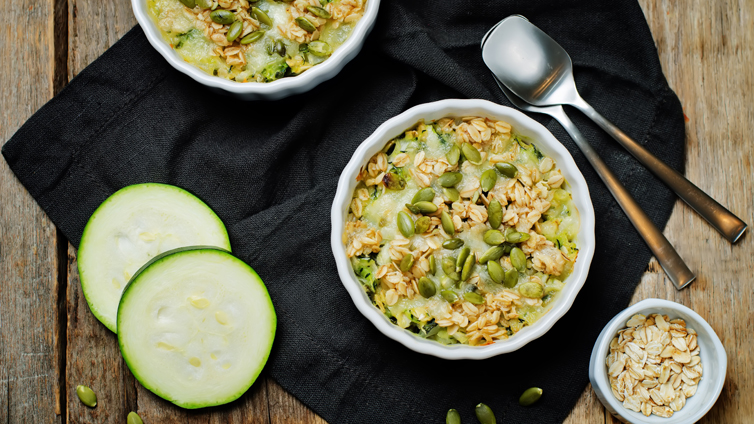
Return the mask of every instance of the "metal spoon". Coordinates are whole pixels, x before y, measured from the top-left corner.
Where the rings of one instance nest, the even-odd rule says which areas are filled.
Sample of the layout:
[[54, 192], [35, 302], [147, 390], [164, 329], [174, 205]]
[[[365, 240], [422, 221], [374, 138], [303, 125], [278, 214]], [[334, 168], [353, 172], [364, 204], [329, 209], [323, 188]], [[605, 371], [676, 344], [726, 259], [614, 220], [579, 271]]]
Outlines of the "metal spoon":
[[572, 72], [572, 62], [566, 51], [549, 36], [520, 15], [513, 15], [504, 19], [489, 31], [482, 41], [483, 59], [493, 73], [503, 84], [524, 101], [537, 106], [570, 105], [583, 112], [616, 140], [638, 160], [659, 178], [725, 237], [732, 243], [736, 242], [747, 228], [747, 224], [717, 202], [676, 171], [667, 165], [601, 115], [580, 96], [576, 88]]
[[680, 290], [692, 282], [696, 278], [670, 243], [641, 208], [627, 190], [607, 166], [569, 118], [561, 106], [537, 107], [523, 101], [514, 94], [495, 78], [502, 91], [515, 107], [526, 111], [547, 114], [559, 121], [589, 161], [628, 217], [631, 222], [649, 247], [676, 288]]

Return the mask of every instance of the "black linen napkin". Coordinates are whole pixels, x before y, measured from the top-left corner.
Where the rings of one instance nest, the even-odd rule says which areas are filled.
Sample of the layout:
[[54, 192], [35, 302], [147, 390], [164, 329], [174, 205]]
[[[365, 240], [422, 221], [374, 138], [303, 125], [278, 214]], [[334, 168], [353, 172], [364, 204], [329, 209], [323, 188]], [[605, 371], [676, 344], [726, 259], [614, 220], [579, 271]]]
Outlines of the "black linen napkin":
[[[627, 305], [651, 254], [600, 180], [560, 126], [549, 118], [534, 115], [570, 150], [588, 182], [597, 218], [597, 246], [589, 278], [570, 311], [544, 336], [516, 352], [481, 361], [448, 361], [417, 354], [382, 335], [356, 310], [338, 278], [329, 243], [329, 212], [338, 176], [357, 146], [382, 122], [416, 104], [446, 98], [482, 98], [508, 105], [482, 62], [479, 44], [484, 33], [497, 21], [513, 13], [523, 14], [565, 47], [574, 59], [576, 80], [582, 95], [609, 119], [676, 169], [681, 169], [684, 143], [684, 125], [679, 101], [667, 85], [643, 14], [635, 0], [591, 1], [473, 0], [449, 2], [383, 0], [378, 21], [362, 52], [336, 78], [303, 95], [276, 102], [244, 102], [212, 93], [171, 68], [150, 46], [137, 26], [34, 115], [4, 147], [2, 152], [14, 172], [66, 237], [76, 246], [90, 213], [109, 195], [128, 184], [161, 181], [188, 189], [209, 204], [228, 225], [234, 253], [254, 267], [267, 284], [279, 317], [278, 334], [266, 371], [281, 385], [331, 423], [440, 423], [449, 407], [459, 409], [465, 423], [476, 422], [472, 412], [479, 401], [490, 405], [501, 423], [562, 422], [587, 385], [589, 353], [600, 330], [612, 316]], [[571, 109], [572, 118], [658, 226], [663, 229], [676, 197], [596, 126]], [[545, 389], [537, 405], [525, 409], [517, 404], [518, 396], [531, 385]]]

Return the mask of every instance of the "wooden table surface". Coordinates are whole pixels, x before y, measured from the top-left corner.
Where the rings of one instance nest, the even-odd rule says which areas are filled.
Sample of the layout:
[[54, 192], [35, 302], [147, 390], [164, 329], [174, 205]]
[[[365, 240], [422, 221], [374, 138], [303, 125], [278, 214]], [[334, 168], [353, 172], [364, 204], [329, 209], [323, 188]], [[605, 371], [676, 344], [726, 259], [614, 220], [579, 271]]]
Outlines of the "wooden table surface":
[[[119, 355], [115, 336], [92, 316], [82, 295], [76, 267], [76, 253], [10, 171], [5, 161], [0, 160], [0, 423], [124, 423], [128, 411], [137, 411], [147, 423], [325, 423], [320, 418], [270, 379], [260, 379], [242, 399], [231, 406], [191, 412], [172, 406], [138, 385]], [[754, 0], [639, 0], [653, 33], [665, 74], [681, 100], [687, 117], [686, 176], [748, 223], [754, 223], [754, 170], [752, 166], [754, 113]], [[128, 0], [5, 0], [0, 7], [0, 144], [4, 143], [40, 107], [63, 88], [67, 82], [114, 43], [136, 23]], [[722, 394], [702, 423], [745, 423], [754, 421], [754, 315], [754, 291], [749, 286], [754, 278], [754, 236], [747, 234], [733, 247], [679, 200], [664, 233], [699, 278], [684, 291], [676, 291], [653, 258], [631, 302], [655, 296], [685, 304], [703, 316], [718, 333], [728, 353], [728, 375]], [[571, 423], [615, 423], [588, 386], [567, 421]], [[94, 388], [100, 405], [92, 410], [79, 403], [74, 389], [80, 383]]]

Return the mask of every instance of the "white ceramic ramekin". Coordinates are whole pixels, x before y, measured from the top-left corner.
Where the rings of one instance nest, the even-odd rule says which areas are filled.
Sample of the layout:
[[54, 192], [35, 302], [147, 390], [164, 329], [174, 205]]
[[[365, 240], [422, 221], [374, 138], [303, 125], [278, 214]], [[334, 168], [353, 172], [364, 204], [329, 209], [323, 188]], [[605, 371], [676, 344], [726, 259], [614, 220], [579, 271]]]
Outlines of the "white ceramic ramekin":
[[[341, 174], [331, 212], [332, 231], [331, 244], [341, 280], [356, 306], [382, 333], [415, 351], [447, 359], [483, 359], [516, 350], [546, 333], [569, 309], [586, 279], [595, 248], [594, 224], [595, 220], [587, 184], [567, 149], [543, 126], [519, 111], [483, 100], [465, 100], [449, 99], [417, 106], [410, 109], [384, 123], [358, 147]], [[523, 329], [509, 339], [485, 346], [445, 345], [421, 338], [391, 323], [371, 302], [357, 279], [345, 252], [342, 237], [351, 198], [357, 183], [356, 177], [361, 167], [391, 139], [399, 135], [422, 119], [428, 122], [445, 117], [459, 117], [463, 116], [481, 116], [505, 121], [511, 124], [515, 132], [530, 138], [543, 153], [554, 159], [572, 188], [574, 202], [580, 214], [581, 223], [576, 242], [580, 250], [573, 272], [566, 281], [565, 287], [557, 297], [549, 311], [533, 325]]]
[[[683, 424], [696, 422], [709, 411], [722, 391], [727, 369], [727, 356], [723, 345], [710, 325], [700, 316], [689, 308], [674, 302], [660, 299], [647, 299], [629, 307], [614, 317], [603, 329], [594, 346], [590, 360], [589, 375], [592, 387], [600, 400], [607, 409], [622, 422], [636, 424]], [[687, 399], [685, 406], [668, 419], [653, 415], [647, 416], [627, 409], [613, 396], [604, 359], [608, 356], [610, 343], [620, 329], [625, 328], [627, 321], [635, 314], [649, 315], [653, 313], [666, 314], [672, 319], [679, 318], [684, 319], [688, 327], [696, 331], [703, 372], [696, 394]]]
[[245, 100], [276, 100], [308, 91], [319, 84], [336, 76], [346, 64], [354, 58], [361, 49], [367, 36], [371, 31], [375, 22], [379, 7], [380, 0], [368, 0], [366, 6], [365, 13], [356, 25], [348, 39], [325, 61], [294, 77], [287, 77], [268, 83], [261, 83], [253, 82], [241, 83], [210, 75], [185, 61], [169, 45], [162, 37], [156, 24], [149, 16], [147, 9], [146, 0], [131, 0], [134, 13], [137, 20], [151, 45], [175, 68], [200, 83], [214, 90], [228, 93]]

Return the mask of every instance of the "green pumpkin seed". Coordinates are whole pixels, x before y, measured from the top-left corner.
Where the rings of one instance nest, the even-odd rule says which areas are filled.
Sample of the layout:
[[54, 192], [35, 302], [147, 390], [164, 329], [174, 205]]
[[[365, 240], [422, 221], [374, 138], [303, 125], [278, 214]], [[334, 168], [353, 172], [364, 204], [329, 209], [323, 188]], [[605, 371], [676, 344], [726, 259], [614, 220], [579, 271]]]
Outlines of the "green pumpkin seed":
[[442, 288], [446, 289], [450, 289], [451, 288], [455, 285], [456, 281], [444, 275], [441, 279], [441, 284]]
[[481, 174], [480, 180], [480, 186], [483, 192], [488, 192], [493, 189], [497, 181], [498, 176], [494, 169], [490, 169]]
[[508, 288], [512, 288], [516, 286], [518, 282], [518, 271], [513, 268], [509, 270], [508, 269], [505, 273], [504, 280], [504, 286]]
[[475, 254], [470, 254], [466, 259], [463, 266], [461, 274], [461, 280], [466, 281], [470, 276], [473, 269], [476, 264], [476, 258]]
[[230, 26], [226, 34], [226, 38], [228, 42], [232, 42], [236, 40], [241, 33], [243, 29], [243, 25], [241, 21], [234, 21]]
[[308, 19], [302, 16], [297, 18], [296, 17], [295, 21], [299, 27], [310, 33], [316, 32], [317, 28], [309, 19]]
[[309, 43], [308, 46], [309, 52], [317, 56], [322, 57], [326, 57], [331, 55], [333, 51], [331, 46], [327, 42], [319, 40], [316, 40]]
[[543, 391], [541, 388], [536, 387], [532, 387], [523, 392], [523, 393], [519, 399], [519, 404], [522, 406], [529, 406], [533, 404], [539, 400], [542, 395]]
[[489, 203], [488, 210], [488, 221], [490, 225], [493, 229], [499, 228], [502, 222], [502, 206], [499, 201], [493, 200]]
[[429, 228], [431, 224], [431, 218], [426, 216], [421, 216], [423, 217], [418, 218], [415, 223], [415, 234], [422, 234], [426, 232]]
[[433, 256], [429, 256], [429, 261], [430, 273], [433, 275], [435, 275], [437, 270], [435, 256], [431, 255]]
[[413, 205], [409, 203], [406, 203], [405, 206], [411, 213], [416, 214], [420, 214], [419, 209], [417, 208]]
[[422, 214], [431, 214], [437, 211], [439, 207], [435, 204], [431, 202], [425, 201], [421, 201], [416, 203], [413, 206]]
[[489, 230], [485, 232], [483, 238], [484, 242], [490, 245], [496, 246], [501, 244], [506, 241], [506, 237], [498, 230]]
[[435, 195], [434, 189], [428, 187], [420, 190], [413, 196], [411, 203], [415, 204], [422, 201], [430, 202], [434, 199]]
[[442, 268], [447, 277], [455, 281], [460, 280], [460, 275], [456, 271], [456, 262], [454, 258], [447, 256], [449, 257], [444, 257], [441, 263]]
[[309, 12], [318, 17], [325, 19], [330, 19], [332, 16], [330, 12], [329, 12], [325, 9], [321, 7], [309, 5], [306, 8]]
[[481, 164], [482, 159], [479, 151], [475, 147], [468, 143], [462, 143], [461, 150], [465, 158], [470, 162], [475, 165]]
[[511, 163], [507, 162], [501, 162], [495, 164], [496, 169], [502, 174], [509, 178], [513, 178], [517, 176], [518, 171], [515, 165]]
[[[406, 186], [406, 180], [398, 174], [391, 172], [387, 172], [383, 178], [383, 182], [388, 189], [393, 190], [398, 190], [396, 191], [403, 190]], [[283, 50], [282, 57], [284, 54], [285, 50]]]
[[462, 174], [458, 172], [446, 172], [438, 178], [438, 181], [441, 186], [447, 188], [452, 187], [459, 183], [462, 179]]
[[127, 419], [127, 424], [143, 424], [143, 421], [138, 414], [132, 411], [128, 414]]
[[526, 256], [522, 250], [517, 247], [513, 247], [510, 252], [510, 256], [511, 264], [520, 272], [524, 272], [526, 269]]
[[453, 236], [455, 233], [455, 226], [451, 217], [449, 213], [445, 210], [443, 210], [440, 217], [443, 230], [448, 235]]
[[195, 0], [180, 0], [181, 3], [187, 7], [193, 9], [196, 5], [196, 4]]
[[539, 299], [543, 297], [544, 293], [543, 287], [539, 284], [535, 282], [528, 282], [521, 285], [518, 289], [519, 293], [523, 296], [529, 298]]
[[461, 151], [459, 147], [458, 146], [454, 144], [450, 149], [446, 155], [446, 158], [451, 166], [456, 166], [460, 158]]
[[478, 293], [471, 291], [473, 292], [468, 292], [463, 295], [464, 299], [469, 302], [473, 304], [477, 304], [477, 305], [486, 303], [485, 302], [485, 300], [483, 296], [482, 296]]
[[400, 270], [404, 272], [406, 272], [410, 271], [413, 266], [414, 262], [414, 258], [412, 254], [406, 254], [402, 259], [400, 263]]
[[[274, 50], [279, 56], [284, 57], [285, 57], [286, 53], [286, 47], [285, 43], [281, 40], [276, 40], [274, 44]], [[383, 178], [383, 182], [388, 175], [396, 175], [394, 174], [389, 174], [389, 173]], [[385, 181], [385, 185], [389, 188], [392, 188], [388, 186], [388, 182]], [[404, 185], [405, 187], [405, 182]]]
[[477, 204], [479, 200], [481, 193], [481, 191], [480, 190], [476, 190], [471, 200], [472, 205], [473, 204]]
[[446, 419], [446, 424], [461, 424], [461, 420], [460, 415], [457, 410], [453, 409], [451, 409], [447, 412]]
[[256, 41], [260, 39], [264, 36], [265, 32], [265, 31], [261, 30], [257, 30], [247, 35], [241, 39], [240, 44], [246, 45]]
[[455, 250], [463, 246], [464, 245], [464, 241], [460, 239], [454, 238], [453, 239], [449, 239], [445, 241], [442, 243], [442, 247], [449, 250]]
[[509, 242], [510, 243], [517, 243], [527, 241], [530, 237], [531, 236], [527, 233], [522, 233], [514, 231], [510, 231], [512, 232], [506, 234], [505, 237], [505, 241]]
[[261, 23], [271, 27], [272, 25], [272, 21], [270, 17], [268, 16], [266, 12], [257, 7], [252, 7], [252, 11], [251, 16]]
[[410, 215], [409, 216], [406, 212], [400, 211], [397, 216], [397, 223], [399, 230], [404, 237], [408, 238], [414, 235], [414, 223]]
[[470, 253], [470, 248], [468, 247], [464, 247], [456, 260], [455, 265], [455, 270], [458, 274], [462, 271], [464, 264]]
[[481, 424], [498, 424], [495, 417], [490, 407], [480, 402], [475, 408], [475, 413], [477, 418]]
[[423, 297], [428, 298], [433, 297], [436, 293], [436, 287], [433, 281], [427, 277], [421, 277], [418, 282], [418, 286], [419, 292]]
[[495, 282], [499, 284], [503, 283], [505, 279], [505, 272], [500, 264], [496, 261], [487, 261], [487, 270], [489, 274], [491, 279]]
[[211, 20], [219, 24], [223, 24], [224, 25], [233, 23], [236, 19], [232, 11], [222, 9], [218, 9], [211, 12], [210, 15]]
[[443, 188], [443, 193], [447, 199], [451, 201], [452, 202], [456, 202], [460, 200], [460, 194], [458, 190], [454, 188]]
[[447, 289], [441, 291], [441, 295], [447, 302], [452, 303], [450, 304], [455, 303], [459, 299], [456, 293], [452, 290]]
[[76, 389], [77, 396], [78, 396], [82, 403], [89, 407], [94, 408], [97, 404], [97, 399], [96, 395], [89, 387], [82, 385], [78, 385]]
[[211, 0], [196, 0], [195, 2], [197, 6], [204, 10], [209, 9], [212, 7], [213, 7], [213, 1]]
[[482, 265], [490, 261], [492, 261], [500, 259], [504, 255], [505, 251], [505, 246], [494, 246], [486, 251], [480, 258], [479, 261]]

